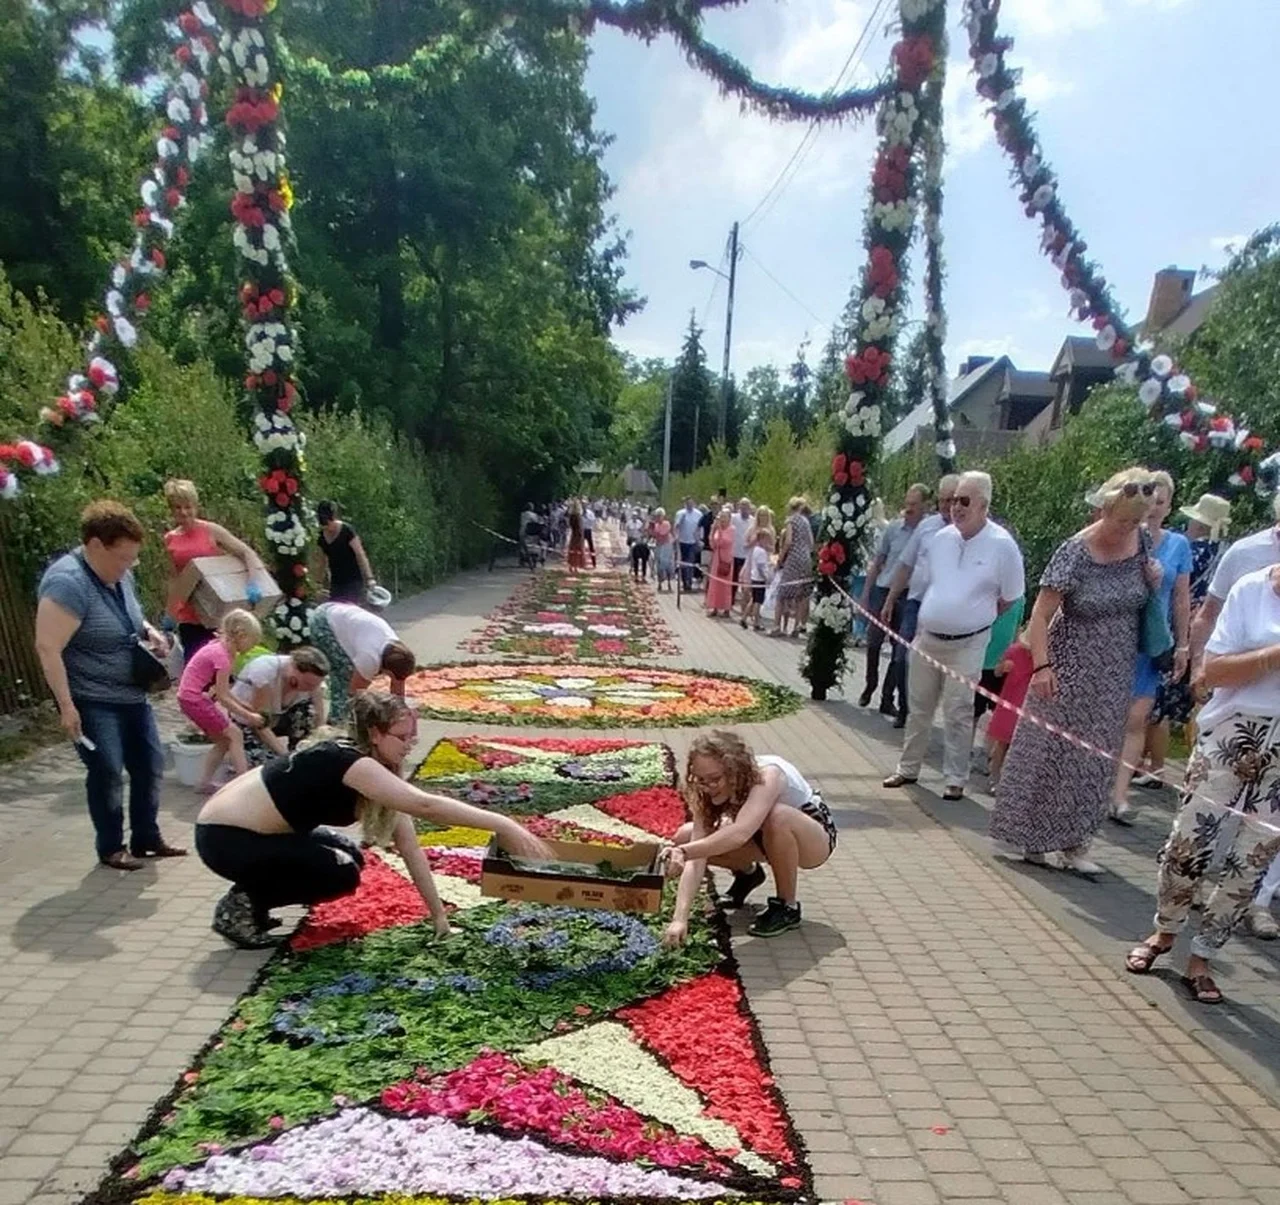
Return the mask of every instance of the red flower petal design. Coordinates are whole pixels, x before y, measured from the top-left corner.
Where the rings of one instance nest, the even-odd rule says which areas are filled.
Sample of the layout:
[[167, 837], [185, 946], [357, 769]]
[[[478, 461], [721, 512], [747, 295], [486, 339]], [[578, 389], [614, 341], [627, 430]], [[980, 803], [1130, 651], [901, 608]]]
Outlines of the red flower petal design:
[[769, 1074], [761, 1064], [752, 1037], [752, 1024], [744, 1009], [742, 988], [736, 980], [718, 970], [676, 987], [637, 1006], [620, 1010], [615, 1016], [630, 1026], [637, 1036], [664, 1060], [674, 1075], [708, 1101], [706, 1113], [733, 1126], [753, 1152], [789, 1165], [796, 1164], [796, 1155], [788, 1140], [783, 1107]]

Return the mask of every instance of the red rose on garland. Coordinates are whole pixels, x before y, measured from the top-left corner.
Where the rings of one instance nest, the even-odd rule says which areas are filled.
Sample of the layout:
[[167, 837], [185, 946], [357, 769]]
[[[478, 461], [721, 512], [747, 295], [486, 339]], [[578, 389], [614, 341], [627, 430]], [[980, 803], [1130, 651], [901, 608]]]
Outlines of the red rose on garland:
[[934, 66], [935, 58], [932, 41], [926, 34], [905, 38], [893, 48], [893, 57], [898, 69], [899, 84], [906, 90], [914, 90], [920, 87], [928, 77]]
[[895, 259], [892, 253], [887, 247], [877, 245], [871, 249], [868, 270], [868, 282], [875, 296], [886, 298], [898, 287], [900, 280]]
[[880, 153], [872, 172], [872, 183], [877, 202], [886, 204], [906, 198], [907, 188], [906, 174], [910, 159], [906, 146], [897, 146]]
[[887, 378], [891, 358], [890, 354], [881, 350], [874, 345], [863, 350], [860, 354], [851, 356], [846, 361], [846, 372], [851, 382], [856, 385], [867, 384], [882, 385]]
[[846, 560], [846, 554], [843, 546], [840, 542], [833, 540], [822, 545], [818, 551], [818, 569], [820, 574], [824, 576], [833, 576]]
[[844, 453], [838, 453], [833, 457], [831, 473], [833, 483], [840, 487], [848, 484], [847, 458]]

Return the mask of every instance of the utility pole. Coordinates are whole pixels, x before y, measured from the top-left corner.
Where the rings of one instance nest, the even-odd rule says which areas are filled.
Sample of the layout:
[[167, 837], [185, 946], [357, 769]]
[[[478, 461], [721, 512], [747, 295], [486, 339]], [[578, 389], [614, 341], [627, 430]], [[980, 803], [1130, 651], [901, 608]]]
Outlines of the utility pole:
[[672, 411], [674, 368], [669, 372], [666, 393], [663, 452], [662, 487], [662, 496], [665, 498], [669, 480], [670, 470], [672, 422]]
[[730, 383], [730, 364], [732, 329], [739, 241], [739, 223], [735, 221], [731, 229], [729, 262], [728, 293], [723, 355], [721, 389], [718, 425], [718, 440], [723, 446], [726, 442], [727, 412]]

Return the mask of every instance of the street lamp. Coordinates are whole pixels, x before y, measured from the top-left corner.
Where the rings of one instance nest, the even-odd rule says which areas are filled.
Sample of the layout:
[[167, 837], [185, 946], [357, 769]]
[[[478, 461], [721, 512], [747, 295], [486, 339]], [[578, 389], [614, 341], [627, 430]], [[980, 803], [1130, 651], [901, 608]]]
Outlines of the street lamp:
[[[732, 326], [736, 280], [736, 266], [739, 249], [739, 225], [736, 221], [732, 226], [730, 238], [729, 271], [727, 275], [705, 261], [696, 259], [689, 261], [692, 270], [705, 269], [712, 271], [728, 282], [728, 291], [718, 427], [718, 440], [723, 446], [726, 441], [726, 432]], [[696, 452], [696, 418], [695, 414], [695, 456]]]

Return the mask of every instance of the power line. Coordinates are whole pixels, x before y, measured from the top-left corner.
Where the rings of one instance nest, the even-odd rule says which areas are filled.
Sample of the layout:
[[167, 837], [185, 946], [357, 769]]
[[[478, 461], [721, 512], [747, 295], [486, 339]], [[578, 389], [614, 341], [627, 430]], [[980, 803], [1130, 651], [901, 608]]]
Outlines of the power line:
[[[798, 172], [809, 147], [815, 142], [819, 124], [815, 118], [810, 124], [796, 148], [771, 185], [742, 223], [743, 229], [759, 215], [762, 219], [777, 201]], [[866, 40], [889, 0], [877, 1], [836, 80], [825, 95], [830, 96], [839, 88], [847, 72], [861, 60], [867, 48]], [[791, 176], [784, 180], [790, 170]]]
[[768, 278], [779, 289], [818, 323], [821, 324], [825, 321], [809, 307], [771, 272], [754, 254], [749, 247], [744, 245], [742, 250]]

